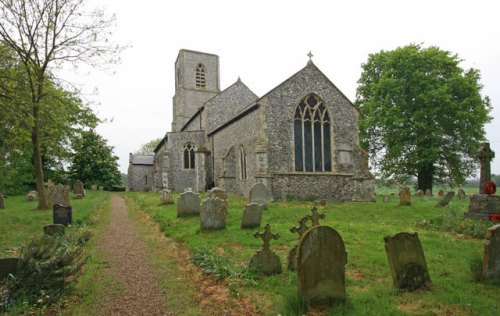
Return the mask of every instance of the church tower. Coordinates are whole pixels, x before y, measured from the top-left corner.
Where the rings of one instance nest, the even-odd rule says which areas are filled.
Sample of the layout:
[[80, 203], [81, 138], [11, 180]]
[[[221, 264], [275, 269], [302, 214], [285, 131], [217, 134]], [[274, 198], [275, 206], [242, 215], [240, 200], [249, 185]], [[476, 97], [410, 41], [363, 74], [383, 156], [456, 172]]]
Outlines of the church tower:
[[203, 105], [208, 100], [216, 95], [220, 92], [219, 81], [219, 58], [217, 55], [181, 49], [179, 52], [175, 65], [175, 94], [173, 98], [173, 113], [172, 132], [180, 131], [187, 122]]

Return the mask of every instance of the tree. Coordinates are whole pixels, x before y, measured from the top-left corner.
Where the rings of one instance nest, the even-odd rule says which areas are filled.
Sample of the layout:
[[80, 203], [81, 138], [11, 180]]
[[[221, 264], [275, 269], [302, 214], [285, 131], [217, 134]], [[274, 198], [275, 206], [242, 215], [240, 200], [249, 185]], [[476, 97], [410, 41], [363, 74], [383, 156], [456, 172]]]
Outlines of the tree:
[[44, 105], [43, 101], [49, 94], [47, 87], [49, 81], [56, 82], [55, 70], [69, 64], [76, 67], [83, 62], [94, 66], [107, 64], [113, 62], [113, 58], [121, 48], [107, 43], [108, 29], [114, 21], [114, 17], [106, 17], [103, 10], [85, 11], [84, 0], [0, 0], [0, 38], [18, 57], [26, 79], [30, 98], [28, 106], [30, 118], [30, 131], [31, 143], [38, 195], [38, 209], [48, 209], [44, 186], [44, 179], [42, 157], [42, 142], [41, 127], [44, 123], [41, 117]]
[[160, 142], [161, 142], [162, 138], [156, 138], [158, 139], [154, 139], [142, 145], [140, 149], [135, 152], [137, 154], [148, 155], [152, 155], [154, 154], [154, 150]]
[[94, 184], [99, 186], [103, 186], [110, 189], [121, 185], [121, 175], [118, 169], [118, 157], [113, 154], [113, 147], [109, 146], [105, 140], [93, 130], [82, 132], [82, 135], [74, 142], [73, 147], [74, 152], [71, 160], [70, 173], [73, 180], [80, 180], [87, 184]]
[[411, 44], [391, 51], [383, 51], [370, 55], [367, 62], [362, 65], [362, 74], [358, 82], [356, 106], [360, 109], [360, 135], [364, 147], [369, 151], [372, 163], [384, 178], [402, 179], [416, 176], [419, 190], [432, 189], [433, 180], [452, 185], [463, 183], [467, 176], [471, 175], [477, 164], [475, 156], [480, 141], [484, 140], [484, 124], [492, 120], [488, 114], [491, 110], [489, 98], [481, 96], [480, 72], [475, 69], [463, 70], [459, 65], [461, 61], [458, 56], [434, 47], [424, 48], [420, 45]]

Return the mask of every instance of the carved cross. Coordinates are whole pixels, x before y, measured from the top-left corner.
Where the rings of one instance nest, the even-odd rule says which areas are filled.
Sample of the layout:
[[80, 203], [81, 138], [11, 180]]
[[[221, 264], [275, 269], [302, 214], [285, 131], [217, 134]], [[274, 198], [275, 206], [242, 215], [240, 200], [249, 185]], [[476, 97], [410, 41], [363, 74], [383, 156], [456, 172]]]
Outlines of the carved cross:
[[484, 195], [485, 191], [484, 186], [486, 182], [491, 181], [491, 161], [495, 156], [494, 152], [490, 148], [489, 143], [481, 143], [480, 147], [477, 153], [477, 157], [479, 158], [480, 162], [480, 178], [479, 193]]
[[309, 58], [309, 62], [312, 62], [312, 57], [314, 56], [310, 50], [309, 53], [307, 55]]
[[304, 217], [300, 220], [299, 221], [299, 226], [295, 227], [291, 227], [290, 230], [293, 233], [298, 233], [301, 237], [303, 233], [309, 229], [309, 228], [306, 224], [309, 219], [309, 215]]
[[270, 250], [270, 240], [275, 239], [277, 240], [279, 238], [279, 234], [275, 234], [271, 233], [270, 226], [269, 224], [266, 224], [265, 228], [263, 233], [256, 232], [253, 236], [256, 238], [261, 238], [264, 242], [263, 246], [263, 250]]
[[312, 226], [316, 226], [320, 225], [319, 221], [320, 219], [324, 219], [326, 215], [324, 214], [319, 214], [316, 207], [313, 207], [313, 209], [311, 209], [312, 214], [307, 216], [312, 222], [313, 223]]

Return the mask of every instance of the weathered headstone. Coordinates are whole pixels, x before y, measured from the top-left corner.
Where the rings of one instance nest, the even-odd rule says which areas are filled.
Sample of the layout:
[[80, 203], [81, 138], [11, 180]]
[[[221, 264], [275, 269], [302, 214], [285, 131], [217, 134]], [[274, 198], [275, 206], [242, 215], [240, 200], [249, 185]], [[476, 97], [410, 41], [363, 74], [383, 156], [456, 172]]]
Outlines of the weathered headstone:
[[54, 204], [53, 207], [53, 224], [61, 224], [66, 226], [72, 224], [72, 210], [71, 206], [65, 206], [58, 204]]
[[466, 198], [466, 194], [464, 190], [463, 189], [459, 189], [457, 192], [458, 199], [460, 199], [461, 200]]
[[243, 213], [241, 228], [251, 228], [260, 227], [263, 211], [264, 206], [261, 204], [253, 203], [249, 203], [251, 204], [246, 204]]
[[347, 262], [347, 255], [343, 240], [336, 230], [329, 226], [315, 226], [305, 232], [301, 237], [298, 248], [297, 265], [299, 292], [308, 307], [313, 307], [329, 305], [338, 300], [346, 300], [345, 279], [345, 266]]
[[226, 213], [227, 213], [228, 206], [228, 202], [227, 195], [225, 191], [217, 187], [215, 187], [213, 188], [207, 192], [207, 198], [217, 198], [223, 201], [224, 201], [224, 205], [223, 212]]
[[104, 191], [104, 186], [100, 186], [98, 187], [99, 191]]
[[200, 199], [199, 194], [195, 193], [191, 191], [181, 193], [178, 197], [177, 202], [177, 217], [196, 216], [200, 215]]
[[97, 185], [93, 184], [91, 187], [92, 192], [93, 191], [97, 191]]
[[442, 199], [438, 202], [438, 206], [447, 206], [452, 199], [455, 195], [455, 192], [453, 191], [449, 191], [444, 195], [443, 199]]
[[[309, 228], [306, 223], [310, 220], [308, 215], [299, 220], [299, 226], [295, 227], [295, 226], [290, 228], [290, 232], [299, 234], [299, 239]], [[290, 249], [287, 259], [288, 264], [287, 265], [287, 269], [290, 271], [295, 271], [296, 269], [296, 262], [297, 250], [298, 246], [297, 245]]]
[[265, 209], [267, 205], [267, 204], [270, 200], [270, 196], [266, 186], [264, 184], [260, 183], [255, 183], [252, 187], [249, 193], [249, 202], [252, 203], [263, 204]]
[[10, 275], [15, 275], [17, 271], [19, 260], [19, 258], [15, 257], [11, 257], [9, 258], [0, 258], [0, 281], [4, 280], [6, 278]]
[[500, 214], [500, 196], [496, 195], [484, 194], [474, 194], [470, 196], [470, 201], [469, 205], [468, 212], [463, 215], [466, 217], [480, 218], [485, 220], [489, 220], [492, 214]]
[[4, 201], [4, 197], [2, 193], [0, 191], [0, 209], [4, 209], [5, 207]]
[[65, 206], [69, 206], [70, 204], [70, 190], [68, 186], [65, 186], [59, 183], [56, 187], [55, 194], [54, 192], [52, 203], [55, 204], [59, 204]]
[[73, 192], [76, 196], [76, 194], [81, 194], [83, 198], [85, 195], [84, 186], [82, 182], [80, 180], [76, 180], [73, 184]]
[[225, 228], [226, 222], [226, 217], [227, 213], [225, 209], [225, 201], [218, 198], [207, 198], [201, 203], [200, 212], [200, 226], [201, 230], [214, 230], [221, 229]]
[[385, 248], [391, 271], [394, 286], [401, 290], [415, 290], [426, 286], [431, 283], [422, 247], [417, 233], [411, 233], [403, 232], [394, 235], [384, 237], [385, 244]]
[[59, 224], [50, 224], [44, 226], [43, 230], [45, 234], [50, 236], [63, 235], [65, 234], [65, 225]]
[[57, 190], [57, 188], [54, 183], [50, 180], [47, 183], [46, 188], [47, 202], [50, 206], [51, 205], [55, 204], [54, 201]]
[[432, 190], [430, 189], [426, 189], [425, 192], [425, 196], [428, 197], [432, 197]]
[[486, 240], [484, 240], [484, 246], [483, 269], [483, 276], [488, 279], [500, 279], [500, 224], [492, 226], [488, 230], [486, 236]]
[[410, 191], [408, 187], [403, 187], [399, 194], [400, 198], [400, 205], [403, 206], [410, 206], [411, 204], [411, 196]]
[[477, 153], [477, 157], [479, 158], [480, 162], [480, 173], [479, 194], [486, 194], [484, 186], [487, 182], [491, 180], [491, 160], [495, 157], [495, 153], [490, 149], [490, 143], [481, 143]]
[[38, 200], [38, 196], [37, 191], [29, 191], [26, 196], [27, 201], [34, 201]]
[[75, 199], [83, 199], [83, 195], [81, 194], [75, 194]]
[[160, 200], [161, 204], [174, 204], [173, 197], [172, 198], [172, 193], [170, 190], [166, 189], [162, 189], [160, 192]]
[[322, 219], [323, 219], [327, 216], [324, 214], [319, 214], [316, 207], [313, 207], [311, 210], [311, 212], [312, 214], [306, 216], [312, 221], [312, 226], [315, 226], [320, 225], [319, 220]]
[[270, 250], [270, 241], [273, 239], [278, 239], [280, 235], [271, 233], [270, 226], [268, 223], [265, 227], [263, 233], [256, 232], [254, 235], [255, 238], [260, 238], [264, 241], [262, 249], [252, 256], [249, 263], [249, 270], [259, 273], [262, 273], [266, 275], [279, 274], [282, 272], [281, 262], [279, 256]]
[[438, 192], [438, 196], [441, 197], [443, 197], [445, 194], [444, 190], [440, 189]]
[[417, 192], [417, 196], [420, 198], [424, 197], [424, 191], [422, 190], [418, 190]]

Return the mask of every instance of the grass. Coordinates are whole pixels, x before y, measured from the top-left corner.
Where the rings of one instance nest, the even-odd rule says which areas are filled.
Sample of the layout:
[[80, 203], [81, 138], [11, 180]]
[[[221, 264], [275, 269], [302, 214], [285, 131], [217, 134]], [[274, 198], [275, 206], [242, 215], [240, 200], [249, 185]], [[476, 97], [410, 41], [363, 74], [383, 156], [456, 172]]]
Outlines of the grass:
[[[318, 206], [319, 213], [326, 213], [326, 218], [320, 222], [337, 230], [343, 238], [348, 256], [346, 271], [347, 302], [333, 307], [328, 313], [355, 315], [400, 315], [415, 314], [492, 315], [500, 313], [500, 286], [478, 281], [470, 266], [483, 252], [482, 240], [451, 231], [446, 233], [438, 227], [421, 227], [416, 224], [442, 217], [446, 219], [447, 214], [463, 214], [467, 210], [468, 202], [455, 199], [446, 207], [436, 208], [437, 198], [412, 198], [412, 206], [400, 206], [396, 190], [393, 195], [388, 203], [383, 203], [380, 194], [375, 204], [365, 203], [329, 203], [325, 206]], [[224, 258], [221, 264], [225, 270], [236, 271], [246, 267], [251, 256], [261, 247], [262, 241], [252, 236], [256, 230], [241, 230], [240, 225], [245, 201], [238, 196], [230, 195], [226, 230], [203, 232], [199, 229], [199, 218], [176, 218], [176, 205], [160, 205], [158, 194], [151, 193], [127, 192], [130, 201], [156, 221], [165, 235], [172, 237], [175, 241], [185, 243], [194, 254], [195, 249], [205, 249]], [[398, 293], [393, 287], [384, 247], [383, 237], [403, 231], [417, 231], [424, 250], [432, 283], [432, 290], [416, 293]], [[295, 315], [302, 304], [297, 299], [297, 274], [284, 270], [284, 274], [267, 277], [261, 277], [251, 282], [228, 281], [232, 291], [251, 298], [261, 313], [268, 315]], [[298, 235], [290, 233], [289, 228], [297, 225], [300, 218], [308, 214], [314, 202], [278, 201], [269, 204], [263, 215], [262, 227], [268, 222], [273, 232], [280, 234], [280, 239], [271, 241], [271, 247], [280, 257], [284, 268], [289, 249], [298, 243]], [[383, 194], [391, 194], [390, 189]], [[210, 267], [216, 271], [218, 267]]]

